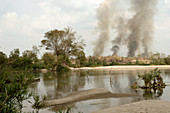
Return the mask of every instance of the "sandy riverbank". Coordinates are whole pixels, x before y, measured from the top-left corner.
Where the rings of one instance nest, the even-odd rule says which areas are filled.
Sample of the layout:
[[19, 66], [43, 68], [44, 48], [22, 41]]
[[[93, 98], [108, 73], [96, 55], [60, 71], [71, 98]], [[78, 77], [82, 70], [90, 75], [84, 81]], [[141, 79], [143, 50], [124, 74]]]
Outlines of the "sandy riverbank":
[[137, 97], [140, 95], [132, 94], [126, 94], [112, 93], [108, 90], [104, 88], [95, 88], [97, 89], [92, 89], [81, 91], [76, 92], [68, 96], [64, 97], [60, 99], [53, 100], [49, 100], [45, 101], [46, 106], [54, 106], [58, 107], [65, 106], [71, 104], [73, 104], [77, 102], [88, 100], [95, 99], [110, 98], [114, 98], [129, 97]]
[[157, 68], [162, 69], [170, 69], [170, 65], [159, 65], [145, 66], [131, 65], [128, 65], [124, 66], [108, 66], [94, 67], [88, 67], [74, 68], [69, 68], [72, 70], [93, 70], [102, 69], [117, 70], [130, 70], [145, 69], [153, 69]]
[[143, 101], [132, 103], [119, 106], [113, 107], [98, 111], [92, 113], [170, 113], [170, 102], [157, 100], [146, 100], [148, 101]]

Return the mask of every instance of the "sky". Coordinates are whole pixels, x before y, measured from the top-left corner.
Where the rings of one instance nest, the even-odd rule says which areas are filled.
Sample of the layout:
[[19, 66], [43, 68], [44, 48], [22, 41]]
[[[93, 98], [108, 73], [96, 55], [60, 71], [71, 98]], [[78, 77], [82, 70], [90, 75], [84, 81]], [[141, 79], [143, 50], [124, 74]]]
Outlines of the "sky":
[[[96, 32], [96, 27], [97, 23], [96, 16], [96, 10], [99, 6], [104, 0], [0, 0], [0, 50], [9, 55], [11, 50], [15, 48], [19, 48], [21, 53], [26, 50], [31, 50], [33, 45], [40, 45], [41, 40], [44, 38], [44, 33], [54, 29], [59, 29], [61, 30], [68, 26], [73, 28], [73, 30], [77, 32], [77, 34], [81, 35], [83, 39], [84, 39], [86, 43], [85, 52], [87, 56], [92, 55], [93, 53], [94, 43], [98, 36]], [[170, 54], [170, 0], [159, 0], [157, 7], [157, 13], [155, 16], [155, 27], [154, 40], [152, 48], [154, 53], [158, 52], [161, 53], [165, 53], [166, 55]], [[109, 44], [105, 51], [104, 56], [113, 54], [110, 51], [110, 46]], [[126, 6], [126, 1], [121, 3]], [[120, 52], [120, 56], [124, 54]]]

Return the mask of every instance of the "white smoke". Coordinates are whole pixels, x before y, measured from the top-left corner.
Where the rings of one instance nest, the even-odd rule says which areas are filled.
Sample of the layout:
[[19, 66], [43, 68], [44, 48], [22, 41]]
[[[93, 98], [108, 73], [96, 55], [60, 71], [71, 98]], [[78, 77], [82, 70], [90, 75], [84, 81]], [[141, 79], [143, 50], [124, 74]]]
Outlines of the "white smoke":
[[97, 12], [97, 19], [98, 21], [97, 26], [98, 34], [98, 38], [95, 43], [95, 46], [93, 55], [95, 56], [99, 56], [103, 54], [104, 50], [105, 46], [106, 47], [110, 40], [110, 27], [115, 25], [113, 23], [113, 22], [116, 16], [117, 12], [117, 4], [118, 0], [106, 0], [102, 3], [101, 3], [99, 7], [96, 12]]
[[131, 18], [128, 18], [125, 16], [120, 15], [126, 12], [119, 8], [119, 4], [120, 5], [118, 1], [121, 1], [119, 0], [105, 0], [100, 6], [97, 10], [98, 29], [99, 36], [94, 49], [94, 56], [98, 56], [103, 54], [105, 48], [108, 44], [110, 41], [110, 33], [114, 30], [116, 30], [116, 37], [114, 37], [114, 40], [112, 40], [113, 47], [111, 49], [116, 55], [119, 51], [119, 48], [124, 45], [126, 45], [128, 49], [128, 51], [127, 55], [130, 57], [134, 57], [136, 54], [136, 52], [140, 51], [143, 56], [148, 56], [153, 41], [154, 27], [154, 16], [156, 12], [156, 8], [157, 0], [130, 0], [130, 4], [129, 13], [130, 11], [132, 15], [133, 14]]

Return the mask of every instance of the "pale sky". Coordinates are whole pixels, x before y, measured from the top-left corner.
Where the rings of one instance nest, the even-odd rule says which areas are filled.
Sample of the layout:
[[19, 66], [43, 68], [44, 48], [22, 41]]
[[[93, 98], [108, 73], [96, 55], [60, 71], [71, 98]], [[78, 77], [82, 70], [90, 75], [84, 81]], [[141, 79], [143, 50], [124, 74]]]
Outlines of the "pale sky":
[[[2, 51], [9, 55], [10, 51], [16, 48], [20, 48], [21, 54], [25, 50], [30, 50], [33, 45], [39, 45], [44, 36], [45, 32], [55, 29], [62, 29], [68, 26], [73, 28], [78, 34], [82, 36], [86, 43], [85, 52], [87, 55], [92, 55], [94, 46], [93, 43], [97, 38], [97, 35], [95, 31], [95, 28], [97, 24], [96, 16], [96, 9], [103, 0], [0, 0], [0, 51]], [[155, 36], [153, 44], [153, 52], [158, 52], [167, 54], [170, 54], [170, 0], [159, 0], [157, 7], [158, 7], [158, 11], [155, 17]], [[105, 52], [105, 55], [111, 55], [110, 49], [109, 45]]]

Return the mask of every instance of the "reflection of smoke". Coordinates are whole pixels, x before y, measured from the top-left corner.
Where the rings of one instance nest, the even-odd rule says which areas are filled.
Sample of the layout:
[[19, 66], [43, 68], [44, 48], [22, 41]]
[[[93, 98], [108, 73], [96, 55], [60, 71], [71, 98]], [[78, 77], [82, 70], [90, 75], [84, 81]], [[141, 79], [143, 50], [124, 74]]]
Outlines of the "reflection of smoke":
[[131, 10], [134, 11], [135, 15], [129, 20], [128, 25], [130, 32], [130, 34], [128, 38], [127, 37], [128, 44], [127, 46], [129, 51], [128, 52], [128, 56], [130, 57], [134, 57], [137, 50], [140, 50], [142, 46], [144, 56], [148, 56], [148, 54], [153, 37], [153, 32], [154, 28], [153, 19], [155, 12], [157, 0], [131, 0]]
[[101, 5], [100, 3], [100, 7], [97, 10], [97, 16], [98, 24], [97, 26], [99, 34], [98, 40], [96, 41], [93, 55], [96, 56], [102, 55], [104, 51], [104, 49], [107, 45], [109, 41], [109, 34], [110, 30], [111, 20], [113, 17], [114, 11], [115, 13], [116, 1], [118, 0], [105, 0]]
[[[113, 47], [111, 49], [116, 55], [119, 51], [118, 47], [119, 48], [124, 45], [126, 45], [128, 49], [128, 56], [133, 58], [136, 54], [136, 52], [142, 52], [143, 57], [144, 56], [148, 56], [150, 49], [151, 43], [152, 45], [154, 26], [153, 19], [155, 14], [156, 8], [157, 0], [130, 0], [130, 10], [132, 18], [128, 19], [127, 18], [120, 15], [122, 11], [117, 9], [119, 8], [116, 3], [121, 0], [105, 0], [100, 6], [97, 10], [98, 27], [99, 31], [99, 37], [96, 43], [94, 50], [94, 55], [97, 56], [102, 55], [105, 47], [108, 45], [111, 25], [113, 23], [112, 28], [116, 30], [116, 36], [114, 40], [112, 40]], [[119, 12], [119, 16], [117, 12], [119, 11]]]

